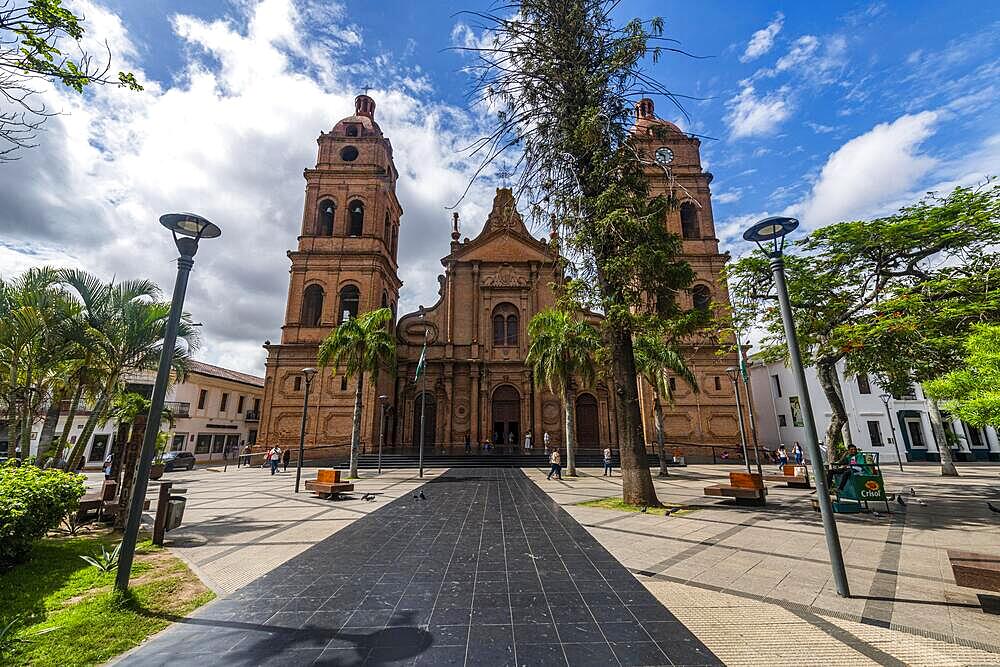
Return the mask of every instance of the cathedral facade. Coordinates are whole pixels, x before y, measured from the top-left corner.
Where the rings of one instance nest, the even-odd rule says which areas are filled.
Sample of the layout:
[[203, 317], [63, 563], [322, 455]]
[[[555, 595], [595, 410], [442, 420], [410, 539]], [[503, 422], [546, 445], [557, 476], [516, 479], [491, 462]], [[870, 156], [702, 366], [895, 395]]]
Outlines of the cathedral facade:
[[[561, 281], [554, 244], [530, 235], [509, 188], [499, 188], [481, 232], [474, 239], [460, 239], [458, 215], [454, 217], [449, 254], [444, 258], [437, 303], [396, 318], [399, 289], [397, 249], [402, 209], [394, 193], [398, 175], [392, 160], [392, 146], [375, 121], [375, 102], [366, 95], [357, 96], [355, 114], [338, 122], [330, 133], [320, 133], [317, 166], [305, 171], [305, 206], [297, 249], [288, 253], [291, 263], [288, 299], [280, 344], [269, 343], [259, 446], [297, 447], [306, 389], [302, 369], [315, 366], [318, 344], [343, 319], [381, 307], [391, 308], [397, 347], [397, 363], [365, 381], [361, 444], [369, 452], [382, 441], [386, 447], [407, 448], [420, 444], [421, 407], [427, 449], [461, 452], [467, 439], [475, 451], [484, 441], [522, 443], [528, 432], [538, 448], [547, 432], [552, 443], [563, 444], [563, 413], [559, 398], [537, 382], [524, 362], [528, 350], [527, 325], [534, 313], [555, 304], [553, 285]], [[729, 304], [720, 274], [727, 257], [719, 253], [712, 218], [709, 185], [712, 177], [700, 166], [699, 141], [654, 116], [652, 101], [639, 102], [633, 139], [649, 161], [649, 176], [653, 194], [670, 194], [679, 204], [664, 223], [683, 240], [683, 254], [698, 276], [683, 305], [702, 308]], [[673, 381], [675, 404], [665, 407], [667, 440], [694, 455], [707, 444], [731, 445], [737, 442], [736, 402], [725, 367], [735, 365], [735, 353], [721, 354], [719, 347], [707, 341], [685, 352], [699, 379], [699, 392], [691, 391], [679, 380]], [[350, 442], [356, 380], [335, 374], [332, 368], [320, 370], [311, 382], [305, 432], [309, 458], [344, 457]], [[577, 441], [585, 449], [618, 443], [615, 395], [600, 381], [593, 387], [578, 387], [575, 393]], [[648, 443], [655, 443], [651, 390], [639, 387]], [[426, 372], [415, 382], [417, 364], [426, 341]]]

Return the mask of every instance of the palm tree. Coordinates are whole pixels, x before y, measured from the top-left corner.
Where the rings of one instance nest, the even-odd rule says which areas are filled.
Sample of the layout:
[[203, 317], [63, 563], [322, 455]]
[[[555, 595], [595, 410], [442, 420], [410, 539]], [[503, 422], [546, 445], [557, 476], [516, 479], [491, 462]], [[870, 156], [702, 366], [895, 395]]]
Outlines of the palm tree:
[[392, 318], [392, 311], [387, 308], [381, 308], [353, 318], [348, 318], [330, 333], [319, 347], [317, 361], [322, 368], [333, 364], [335, 374], [343, 367], [347, 378], [357, 376], [350, 456], [350, 477], [357, 477], [358, 455], [360, 444], [362, 398], [365, 372], [376, 373], [382, 365], [391, 366], [395, 360], [395, 343], [387, 326]]
[[[78, 460], [98, 423], [106, 419], [110, 404], [127, 375], [147, 370], [153, 370], [157, 367], [171, 304], [156, 300], [162, 295], [156, 284], [148, 280], [139, 280], [105, 283], [85, 271], [69, 270], [61, 272], [61, 282], [73, 289], [79, 299], [83, 318], [92, 331], [99, 333], [93, 339], [94, 353], [91, 358], [91, 367], [99, 377], [94, 393], [94, 407], [68, 459], [71, 466]], [[180, 320], [172, 364], [176, 372], [183, 374], [191, 355], [198, 345], [199, 337], [189, 315], [185, 313]]]
[[664, 425], [662, 405], [663, 398], [669, 403], [673, 403], [673, 393], [670, 386], [670, 371], [684, 381], [697, 393], [699, 390], [695, 376], [683, 357], [674, 346], [662, 338], [652, 335], [645, 335], [634, 339], [634, 350], [637, 369], [640, 375], [653, 388], [655, 421], [660, 465], [659, 477], [668, 477], [664, 439]]
[[526, 363], [532, 367], [535, 378], [548, 386], [549, 390], [559, 395], [564, 407], [567, 454], [567, 473], [575, 476], [575, 406], [572, 394], [572, 381], [577, 377], [586, 387], [592, 384], [596, 374], [595, 356], [602, 343], [599, 333], [593, 325], [577, 318], [576, 314], [557, 308], [550, 308], [539, 312], [529, 321], [528, 332], [530, 343]]

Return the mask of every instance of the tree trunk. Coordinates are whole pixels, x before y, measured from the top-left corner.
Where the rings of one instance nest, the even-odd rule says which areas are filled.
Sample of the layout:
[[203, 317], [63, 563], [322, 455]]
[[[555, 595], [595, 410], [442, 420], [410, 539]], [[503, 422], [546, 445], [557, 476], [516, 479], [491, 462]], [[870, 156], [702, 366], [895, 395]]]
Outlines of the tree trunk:
[[628, 504], [646, 506], [659, 506], [649, 467], [643, 432], [637, 385], [637, 378], [631, 333], [615, 327], [609, 331], [612, 363], [612, 377], [618, 402], [621, 431], [625, 438], [620, 444], [620, 454], [623, 483], [623, 501]]
[[73, 424], [83, 392], [83, 383], [78, 379], [78, 384], [74, 392], [63, 428], [61, 435], [56, 444], [56, 448], [53, 454], [53, 458], [57, 463], [61, 460], [69, 441]]
[[832, 413], [831, 420], [827, 427], [825, 436], [828, 460], [837, 460], [838, 446], [843, 438], [843, 426], [846, 422], [846, 411], [837, 386], [839, 382], [835, 369], [836, 359], [832, 363], [828, 360], [819, 360], [816, 365], [819, 383], [830, 406]]
[[89, 440], [96, 428], [98, 421], [104, 418], [104, 414], [109, 404], [113, 388], [113, 384], [103, 388], [81, 433], [68, 458], [70, 470], [75, 470], [77, 460], [82, 456]]
[[839, 399], [840, 408], [843, 412], [843, 423], [841, 429], [841, 434], [845, 448], [853, 445], [853, 437], [851, 433], [850, 420], [846, 410], [846, 405], [843, 395], [843, 384], [840, 377], [835, 363], [831, 368], [831, 376], [834, 380], [833, 385]]
[[362, 410], [362, 397], [364, 377], [363, 371], [359, 371], [355, 400], [352, 431], [350, 461], [349, 477], [355, 478], [358, 477], [358, 453], [360, 445], [360, 441]]
[[564, 408], [566, 440], [566, 450], [567, 476], [576, 476], [575, 457], [575, 441], [576, 437], [575, 428], [575, 404], [569, 388], [564, 388], [562, 397]]
[[[133, 423], [128, 441], [123, 449], [121, 468], [122, 478], [119, 490], [119, 510], [116, 517], [115, 525], [117, 529], [123, 529], [126, 524], [131, 495], [135, 492], [133, 488], [138, 460], [141, 451], [147, 418], [145, 414], [138, 414]], [[140, 491], [145, 494], [145, 488]]]
[[[21, 453], [20, 460], [23, 461], [30, 457], [30, 449], [32, 428], [35, 420], [35, 410], [38, 406], [33, 402], [33, 398], [36, 394], [30, 392], [26, 392], [25, 397], [24, 420], [20, 435]], [[33, 380], [32, 366], [28, 365], [27, 369], [26, 386], [31, 388]]]
[[940, 453], [941, 463], [941, 476], [956, 477], [960, 475], [959, 474], [951, 456], [950, 446], [943, 425], [943, 421], [937, 400], [928, 398], [928, 411], [934, 437]]
[[61, 412], [61, 404], [65, 394], [65, 390], [60, 390], [53, 393], [47, 410], [44, 419], [40, 434], [37, 454], [36, 459], [39, 465], [43, 465], [49, 450], [52, 446], [57, 425], [58, 420]]
[[663, 429], [663, 415], [661, 399], [659, 392], [654, 383], [654, 403], [655, 425], [657, 437], [658, 456], [660, 462], [659, 477], [665, 477], [669, 476], [666, 462], [665, 441]]
[[127, 423], [119, 423], [111, 449], [112, 455], [112, 467], [111, 474], [113, 479], [120, 482], [122, 473], [122, 464], [124, 457], [125, 451], [132, 436], [131, 424]]

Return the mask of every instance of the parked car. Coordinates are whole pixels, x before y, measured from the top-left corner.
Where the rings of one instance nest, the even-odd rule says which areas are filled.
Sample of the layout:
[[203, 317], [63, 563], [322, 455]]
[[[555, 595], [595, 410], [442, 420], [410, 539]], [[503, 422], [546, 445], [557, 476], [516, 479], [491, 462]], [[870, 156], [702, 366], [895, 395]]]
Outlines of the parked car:
[[184, 468], [191, 471], [195, 467], [196, 460], [195, 456], [190, 452], [184, 451], [172, 451], [164, 454], [163, 459], [164, 471], [169, 472], [177, 469]]

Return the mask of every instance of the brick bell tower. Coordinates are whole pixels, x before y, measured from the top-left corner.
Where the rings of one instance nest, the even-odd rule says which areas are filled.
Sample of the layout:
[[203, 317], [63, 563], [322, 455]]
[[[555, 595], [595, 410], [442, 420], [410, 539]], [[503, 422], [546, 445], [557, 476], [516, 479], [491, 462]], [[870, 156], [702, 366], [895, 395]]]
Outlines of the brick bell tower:
[[[694, 284], [678, 298], [683, 307], [726, 312], [730, 307], [728, 289], [721, 275], [729, 255], [720, 252], [713, 217], [710, 186], [714, 176], [701, 167], [699, 138], [686, 134], [673, 123], [655, 116], [653, 100], [645, 98], [637, 103], [633, 139], [644, 158], [651, 195], [665, 195], [676, 204], [667, 214], [663, 223], [682, 240], [682, 258], [687, 261], [695, 272]], [[714, 444], [732, 445], [739, 442], [736, 400], [726, 368], [737, 365], [736, 352], [726, 351], [726, 341], [696, 340], [682, 351], [697, 378], [700, 391], [695, 394], [679, 377], [669, 379], [675, 402], [664, 406], [664, 431], [667, 443]], [[652, 404], [652, 391], [645, 382], [640, 382], [640, 402], [643, 410], [647, 442], [656, 443]], [[688, 456], [712, 456], [708, 449], [673, 447], [683, 449]]]
[[[287, 253], [291, 262], [288, 297], [280, 344], [265, 343], [268, 354], [260, 430], [255, 450], [274, 445], [297, 448], [302, 417], [305, 383], [301, 369], [315, 366], [319, 343], [344, 319], [382, 307], [390, 308], [395, 316], [401, 282], [397, 275], [397, 242], [402, 209], [394, 192], [398, 175], [394, 165], [392, 147], [375, 120], [375, 101], [366, 94], [355, 98], [355, 114], [339, 121], [329, 133], [319, 133], [317, 166], [303, 171], [306, 182], [304, 211], [297, 249]], [[318, 372], [311, 383], [305, 441], [308, 458], [342, 457], [349, 452], [356, 380], [335, 374], [332, 367]], [[374, 378], [366, 375], [361, 439], [363, 446], [371, 446], [380, 436], [379, 395], [392, 395], [395, 369], [385, 368]]]

